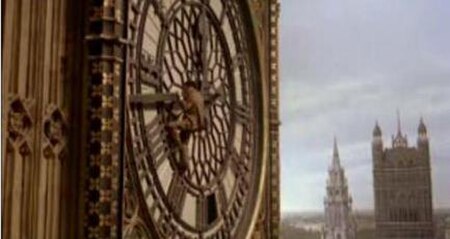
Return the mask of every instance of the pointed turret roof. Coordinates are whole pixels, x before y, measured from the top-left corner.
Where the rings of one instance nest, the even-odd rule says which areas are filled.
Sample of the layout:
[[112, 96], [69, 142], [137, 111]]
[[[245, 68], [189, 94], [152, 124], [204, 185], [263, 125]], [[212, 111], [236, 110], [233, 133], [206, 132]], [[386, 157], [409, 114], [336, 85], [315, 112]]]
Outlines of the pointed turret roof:
[[401, 126], [400, 113], [398, 109], [397, 110], [397, 136], [401, 136], [402, 135], [401, 130]]
[[419, 134], [423, 133], [426, 134], [427, 132], [427, 130], [423, 120], [423, 116], [422, 118], [421, 116], [419, 125], [418, 130]]
[[396, 147], [407, 147], [407, 141], [406, 136], [403, 135], [401, 131], [401, 123], [399, 110], [397, 110], [397, 134], [393, 140], [393, 146]]
[[373, 132], [373, 136], [381, 136], [382, 134], [381, 130], [378, 123], [378, 119], [375, 123], [375, 126]]
[[333, 167], [340, 167], [340, 161], [338, 148], [337, 144], [337, 140], [335, 136], [334, 138], [333, 155], [333, 159], [332, 163]]

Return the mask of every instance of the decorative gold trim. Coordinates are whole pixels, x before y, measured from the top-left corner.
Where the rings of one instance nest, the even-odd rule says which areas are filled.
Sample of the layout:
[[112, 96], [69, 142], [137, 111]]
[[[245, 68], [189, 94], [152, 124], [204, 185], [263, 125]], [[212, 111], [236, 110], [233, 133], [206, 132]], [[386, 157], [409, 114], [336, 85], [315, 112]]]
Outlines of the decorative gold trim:
[[[86, 205], [84, 223], [84, 232], [86, 238], [120, 238], [122, 223], [122, 188], [123, 154], [122, 146], [123, 138], [122, 134], [123, 111], [123, 82], [125, 78], [124, 63], [126, 44], [123, 28], [124, 21], [122, 12], [126, 10], [125, 0], [105, 0], [101, 1], [91, 0], [88, 6], [90, 14], [88, 18], [88, 31], [85, 39], [88, 45], [88, 54], [87, 58], [88, 66], [89, 103], [88, 120], [88, 158], [86, 168], [86, 177], [85, 198]], [[113, 52], [105, 50], [114, 48]], [[117, 51], [122, 54], [115, 54]]]
[[254, 40], [253, 45], [249, 44], [249, 49], [253, 48], [254, 53], [258, 58], [252, 60], [257, 60], [256, 67], [260, 78], [261, 90], [261, 96], [262, 100], [260, 109], [262, 110], [261, 116], [262, 134], [262, 151], [261, 155], [262, 159], [260, 162], [262, 162], [260, 175], [260, 179], [258, 187], [258, 192], [256, 197], [255, 208], [252, 213], [250, 225], [245, 234], [244, 238], [248, 239], [252, 238], [262, 205], [264, 191], [266, 180], [266, 175], [269, 153], [267, 149], [269, 145], [269, 112], [267, 106], [269, 102], [269, 94], [268, 96], [269, 89], [267, 75], [264, 71], [264, 51], [261, 47], [263, 43], [263, 39], [259, 38], [262, 26], [260, 22], [259, 23], [252, 20], [258, 17], [252, 10], [252, 4], [246, 1], [243, 5], [247, 5], [242, 9], [250, 12], [246, 13], [250, 18], [245, 19], [252, 29], [251, 34]]

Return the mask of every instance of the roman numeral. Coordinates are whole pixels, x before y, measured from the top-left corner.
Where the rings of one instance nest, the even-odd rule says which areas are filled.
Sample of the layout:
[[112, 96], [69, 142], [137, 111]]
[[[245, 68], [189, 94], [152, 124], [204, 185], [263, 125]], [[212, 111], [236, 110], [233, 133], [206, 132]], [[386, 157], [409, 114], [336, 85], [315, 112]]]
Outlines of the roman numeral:
[[248, 173], [249, 171], [249, 169], [245, 162], [246, 159], [236, 151], [237, 150], [233, 148], [231, 151], [230, 159], [230, 166], [233, 172], [237, 175], [244, 175]]
[[223, 183], [220, 183], [218, 186], [218, 188], [215, 193], [218, 202], [218, 206], [222, 211], [226, 211], [228, 206], [228, 202], [226, 192]]
[[234, 114], [237, 121], [243, 124], [247, 124], [250, 119], [251, 119], [250, 114], [250, 110], [248, 107], [248, 106], [237, 104], [231, 106]]
[[165, 142], [166, 136], [166, 132], [162, 123], [161, 122], [161, 116], [157, 115], [145, 126], [146, 128], [147, 138], [149, 145], [151, 156], [157, 169], [168, 157], [169, 151], [166, 146]]
[[151, 194], [153, 186], [151, 183], [149, 172], [147, 168], [146, 168], [144, 164], [139, 164], [141, 165], [137, 165], [138, 176], [144, 198], [148, 208], [150, 208], [150, 211], [153, 211], [157, 205], [157, 204], [153, 198], [152, 194]]
[[177, 215], [181, 215], [183, 208], [186, 196], [187, 190], [183, 184], [182, 180], [179, 175], [175, 175], [171, 181], [167, 195], [168, 200], [172, 208]]
[[146, 197], [150, 194], [151, 190], [150, 185], [150, 180], [148, 176], [148, 172], [141, 168], [142, 169], [138, 169], [138, 174], [142, 189], [145, 197]]
[[160, 78], [160, 74], [161, 70], [155, 64], [154, 57], [149, 53], [144, 51], [141, 56], [140, 67], [140, 79], [143, 84], [156, 88], [158, 88], [161, 84]]

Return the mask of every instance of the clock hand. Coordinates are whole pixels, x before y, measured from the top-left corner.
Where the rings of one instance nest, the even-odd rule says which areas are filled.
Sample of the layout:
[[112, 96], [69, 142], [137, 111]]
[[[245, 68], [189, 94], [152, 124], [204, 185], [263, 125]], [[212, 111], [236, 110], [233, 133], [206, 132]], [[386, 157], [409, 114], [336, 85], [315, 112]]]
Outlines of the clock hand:
[[129, 100], [130, 104], [155, 105], [153, 104], [162, 103], [169, 103], [179, 101], [179, 96], [175, 93], [151, 93], [149, 94], [139, 94], [131, 95], [129, 96]]
[[[129, 96], [129, 100], [130, 104], [134, 104], [134, 105], [138, 104], [147, 105], [154, 105], [158, 103], [175, 103], [180, 101], [178, 94], [174, 93], [152, 93], [148, 94], [139, 94], [131, 95]], [[218, 93], [209, 94], [205, 94], [204, 100], [207, 105], [213, 104], [213, 102], [223, 96], [223, 95], [222, 91]]]
[[203, 92], [207, 91], [209, 87], [208, 76], [208, 72], [207, 51], [207, 45], [209, 41], [209, 27], [207, 19], [206, 13], [203, 9], [199, 17], [199, 21], [198, 28], [199, 26], [200, 44], [200, 66], [202, 78], [201, 91]]

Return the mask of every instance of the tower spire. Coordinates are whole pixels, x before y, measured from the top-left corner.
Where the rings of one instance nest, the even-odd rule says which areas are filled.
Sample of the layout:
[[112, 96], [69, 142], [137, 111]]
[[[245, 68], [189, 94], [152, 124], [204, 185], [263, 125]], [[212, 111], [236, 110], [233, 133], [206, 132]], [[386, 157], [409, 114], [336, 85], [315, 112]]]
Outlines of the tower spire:
[[422, 116], [421, 115], [418, 129], [419, 135], [425, 135], [427, 134], [427, 130]]
[[381, 136], [382, 132], [381, 134], [381, 130], [379, 126], [378, 120], [375, 121], [375, 126], [373, 130], [373, 136], [376, 137]]
[[339, 154], [338, 149], [336, 136], [334, 136], [334, 140], [333, 153], [333, 166], [339, 166], [340, 164]]
[[356, 225], [353, 219], [352, 208], [352, 200], [349, 191], [344, 168], [340, 167], [338, 149], [336, 136], [334, 137], [333, 154], [333, 160], [332, 165], [328, 172], [326, 195], [324, 203], [325, 205], [325, 226], [324, 224], [325, 233], [324, 238], [328, 239], [333, 238], [337, 235], [338, 238], [355, 239], [356, 231]]
[[393, 140], [393, 147], [407, 147], [407, 140], [406, 136], [407, 135], [403, 136], [401, 130], [401, 126], [400, 113], [398, 109], [397, 110], [397, 123], [398, 131], [396, 137], [392, 136]]
[[398, 131], [398, 135], [402, 135], [401, 131], [401, 127], [400, 112], [398, 108], [397, 111], [397, 123]]

